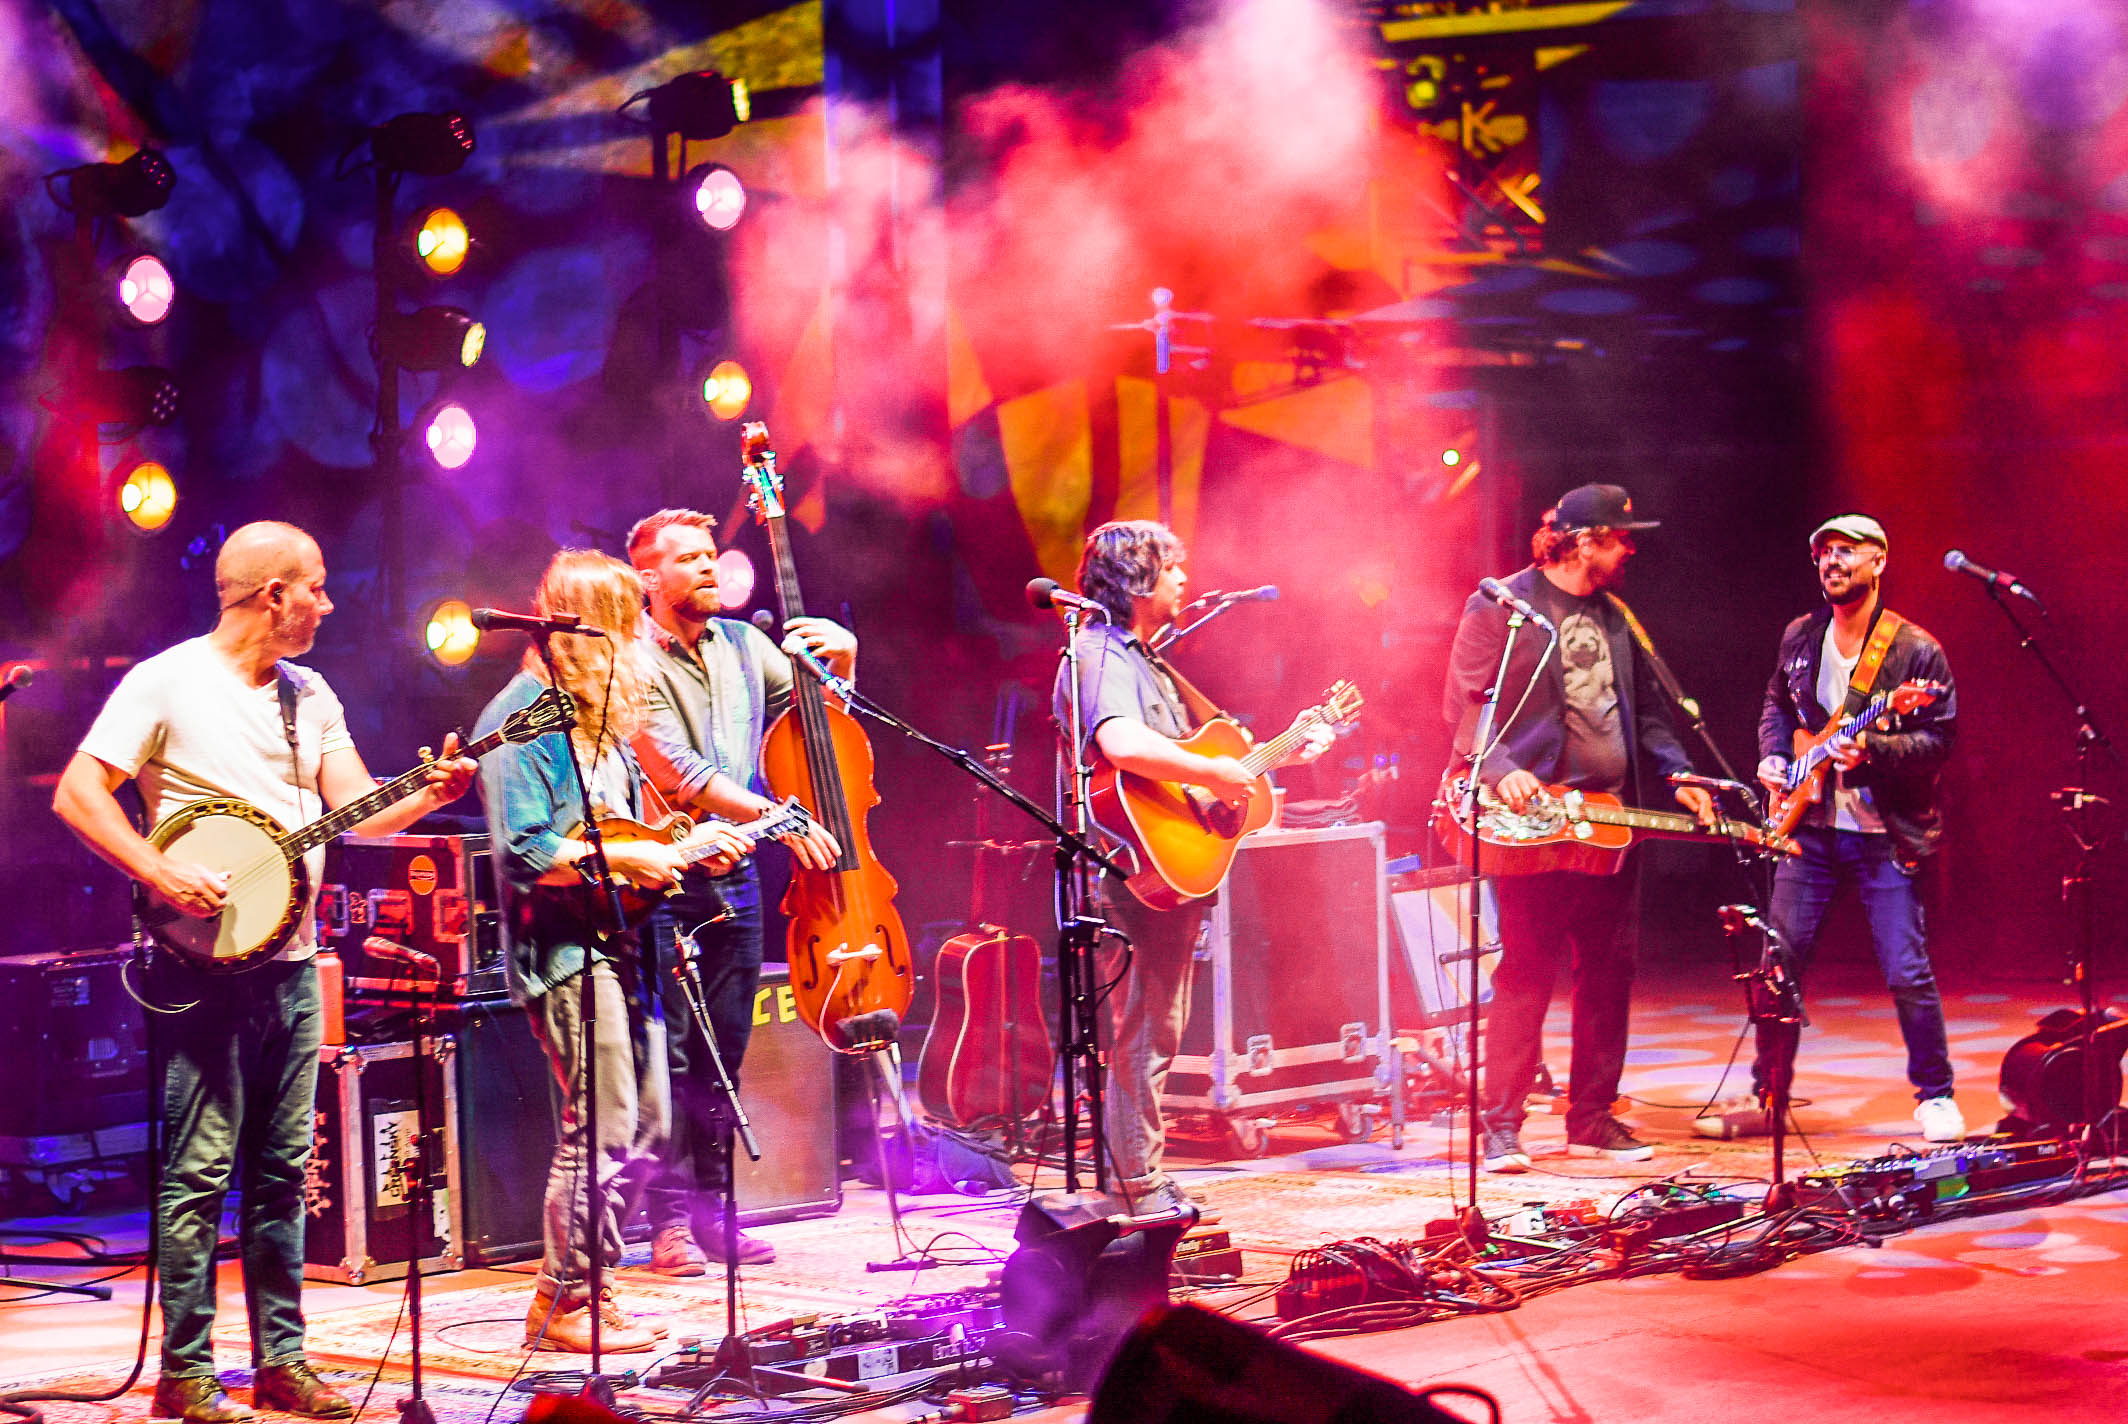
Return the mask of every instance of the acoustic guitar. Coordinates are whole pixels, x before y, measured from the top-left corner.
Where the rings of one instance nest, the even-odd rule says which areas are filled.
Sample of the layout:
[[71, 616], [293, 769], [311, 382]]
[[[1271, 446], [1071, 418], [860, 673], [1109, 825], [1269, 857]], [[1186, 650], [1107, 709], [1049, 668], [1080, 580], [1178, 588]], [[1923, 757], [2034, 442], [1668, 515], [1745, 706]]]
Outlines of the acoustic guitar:
[[[237, 972], [271, 960], [295, 934], [310, 899], [309, 873], [303, 855], [425, 787], [429, 768], [423, 764], [299, 829], [287, 830], [271, 814], [237, 798], [211, 798], [193, 802], [162, 820], [147, 837], [151, 844], [173, 857], [229, 874], [223, 908], [211, 917], [192, 917], [156, 898], [142, 913], [143, 922], [158, 944], [198, 967], [217, 972]], [[528, 706], [510, 715], [501, 727], [460, 750], [457, 755], [477, 759], [508, 743], [522, 743], [575, 724], [575, 709], [565, 694], [549, 688]]]
[[1940, 683], [1913, 679], [1875, 697], [1851, 717], [1834, 716], [1816, 735], [1801, 727], [1794, 732], [1792, 742], [1795, 755], [1784, 775], [1782, 789], [1773, 793], [1768, 810], [1768, 830], [1776, 836], [1787, 837], [1798, 826], [1811, 807], [1821, 800], [1831, 763], [1830, 744], [1838, 737], [1854, 737], [1884, 716], [1907, 713], [1929, 704], [1948, 690]]
[[[1740, 840], [1767, 854], [1799, 855], [1797, 843], [1751, 822], [1718, 818], [1715, 829], [1705, 827], [1692, 815], [1626, 807], [1615, 795], [1549, 785], [1520, 812], [1513, 811], [1488, 787], [1481, 787], [1479, 803], [1480, 872], [1487, 876], [1510, 876], [1565, 871], [1587, 874], [1613, 874], [1623, 866], [1625, 853], [1636, 840], [1649, 837], [1704, 842]], [[1469, 828], [1461, 817], [1467, 781], [1458, 777], [1448, 782], [1434, 804], [1436, 833], [1464, 866], [1469, 864]]]
[[1329, 689], [1321, 703], [1304, 711], [1285, 732], [1258, 747], [1236, 722], [1216, 717], [1177, 742], [1182, 750], [1208, 759], [1232, 755], [1256, 777], [1243, 802], [1232, 806], [1201, 786], [1153, 779], [1100, 764], [1093, 776], [1092, 805], [1095, 821], [1103, 831], [1129, 848], [1139, 869], [1127, 879], [1128, 889], [1150, 908], [1169, 909], [1216, 892], [1230, 868], [1242, 838], [1272, 823], [1277, 799], [1267, 775], [1298, 751], [1310, 726], [1346, 726], [1356, 718], [1363, 702], [1358, 688], [1342, 680]]

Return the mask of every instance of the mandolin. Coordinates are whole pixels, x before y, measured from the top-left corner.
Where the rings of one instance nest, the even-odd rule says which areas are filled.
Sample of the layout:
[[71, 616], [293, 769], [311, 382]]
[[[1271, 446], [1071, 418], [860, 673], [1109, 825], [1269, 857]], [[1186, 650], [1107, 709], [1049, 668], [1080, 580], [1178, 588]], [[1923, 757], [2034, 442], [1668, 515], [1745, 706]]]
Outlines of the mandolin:
[[[619, 815], [600, 816], [597, 821], [602, 841], [609, 846], [639, 842], [658, 842], [675, 848], [684, 863], [691, 864], [713, 853], [717, 846], [701, 826], [684, 813], [675, 813], [654, 826]], [[758, 842], [786, 834], [803, 834], [813, 824], [807, 810], [794, 800], [787, 800], [753, 820], [732, 826], [733, 830]], [[625, 923], [630, 929], [639, 926], [672, 891], [648, 889], [622, 882], [617, 885]], [[574, 904], [583, 900], [580, 887], [543, 885], [536, 888], [543, 895], [566, 894]], [[576, 838], [581, 830], [580, 824], [565, 834]]]

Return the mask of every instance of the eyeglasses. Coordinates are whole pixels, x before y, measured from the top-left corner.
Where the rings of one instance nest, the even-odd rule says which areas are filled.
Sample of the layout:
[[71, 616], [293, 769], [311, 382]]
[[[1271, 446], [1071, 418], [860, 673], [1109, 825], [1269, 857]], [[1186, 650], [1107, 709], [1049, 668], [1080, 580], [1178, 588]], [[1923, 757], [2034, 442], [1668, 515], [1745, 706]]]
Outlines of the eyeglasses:
[[1821, 564], [1829, 560], [1843, 564], [1853, 564], [1878, 551], [1872, 545], [1827, 545], [1812, 551], [1812, 563]]

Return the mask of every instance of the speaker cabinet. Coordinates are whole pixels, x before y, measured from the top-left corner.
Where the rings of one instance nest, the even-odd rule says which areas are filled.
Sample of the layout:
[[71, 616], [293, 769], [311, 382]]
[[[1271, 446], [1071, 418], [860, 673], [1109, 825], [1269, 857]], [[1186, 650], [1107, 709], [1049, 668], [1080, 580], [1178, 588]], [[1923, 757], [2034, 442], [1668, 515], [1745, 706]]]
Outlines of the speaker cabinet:
[[30, 1138], [82, 1134], [146, 1120], [147, 1051], [142, 1009], [127, 992], [122, 978], [133, 949], [126, 946], [108, 950], [40, 953], [0, 960], [0, 1060], [7, 1064], [6, 1092], [0, 1095], [0, 1135]]

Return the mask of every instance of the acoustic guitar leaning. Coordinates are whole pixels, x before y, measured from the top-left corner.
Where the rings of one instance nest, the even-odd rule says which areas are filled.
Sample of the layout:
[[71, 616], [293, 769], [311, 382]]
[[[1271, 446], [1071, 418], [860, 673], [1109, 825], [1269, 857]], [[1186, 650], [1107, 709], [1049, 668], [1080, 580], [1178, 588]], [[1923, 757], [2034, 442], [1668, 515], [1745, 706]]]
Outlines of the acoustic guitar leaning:
[[1231, 805], [1199, 786], [1156, 780], [1102, 764], [1093, 776], [1092, 807], [1096, 824], [1133, 852], [1138, 870], [1125, 882], [1134, 895], [1149, 907], [1167, 910], [1214, 893], [1226, 877], [1242, 838], [1271, 824], [1277, 801], [1267, 773], [1283, 764], [1304, 743], [1306, 730], [1315, 725], [1343, 726], [1356, 718], [1363, 702], [1358, 688], [1342, 680], [1328, 691], [1321, 703], [1303, 712], [1285, 732], [1258, 747], [1237, 723], [1216, 717], [1176, 743], [1182, 750], [1208, 759], [1232, 755], [1257, 778], [1241, 805]]

